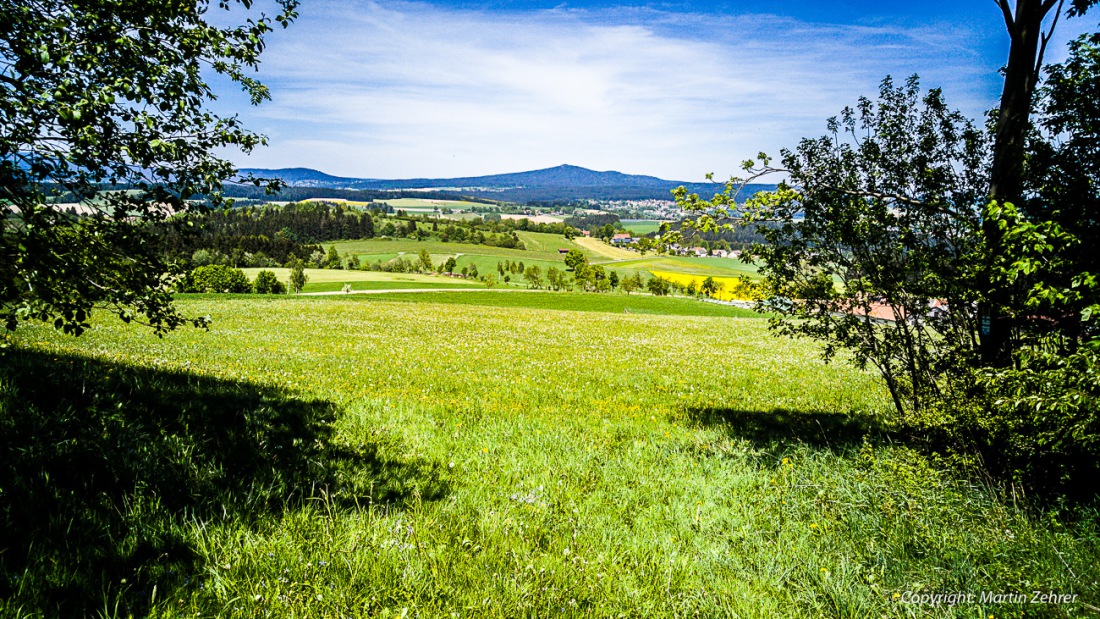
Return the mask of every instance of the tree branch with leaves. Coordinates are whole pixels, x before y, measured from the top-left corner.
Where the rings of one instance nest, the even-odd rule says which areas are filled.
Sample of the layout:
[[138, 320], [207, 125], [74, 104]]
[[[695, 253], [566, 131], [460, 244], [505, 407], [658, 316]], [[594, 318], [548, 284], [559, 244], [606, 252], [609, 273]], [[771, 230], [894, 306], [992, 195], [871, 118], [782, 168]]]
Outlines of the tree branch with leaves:
[[[220, 186], [238, 173], [231, 163], [213, 154], [226, 146], [247, 152], [265, 143], [265, 138], [246, 130], [236, 116], [219, 116], [208, 109], [217, 96], [203, 77], [216, 72], [239, 85], [255, 105], [269, 98], [268, 88], [249, 75], [258, 68], [266, 37], [277, 24], [285, 28], [296, 16], [297, 0], [277, 0], [275, 16], [255, 15], [252, 0], [182, 2], [38, 1], [0, 4], [0, 207], [4, 223], [0, 239], [0, 318], [10, 330], [26, 319], [50, 320], [66, 332], [80, 334], [93, 307], [109, 307], [125, 321], [140, 315], [158, 334], [186, 323], [203, 324], [203, 319], [186, 319], [173, 308], [168, 286], [180, 272], [157, 253], [154, 223], [163, 222], [175, 213], [221, 205]], [[228, 27], [213, 25], [212, 11], [244, 12], [243, 25]], [[51, 203], [67, 193], [78, 197], [78, 213], [65, 212]], [[205, 204], [188, 200], [200, 195]]]

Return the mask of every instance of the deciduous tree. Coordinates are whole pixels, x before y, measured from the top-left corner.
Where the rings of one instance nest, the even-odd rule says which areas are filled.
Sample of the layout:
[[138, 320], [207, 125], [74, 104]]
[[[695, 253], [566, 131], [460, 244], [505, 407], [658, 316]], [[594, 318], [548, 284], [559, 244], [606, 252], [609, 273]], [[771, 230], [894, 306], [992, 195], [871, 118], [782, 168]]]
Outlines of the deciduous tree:
[[[297, 0], [276, 0], [277, 16], [252, 16], [237, 27], [216, 25], [235, 18], [234, 10], [249, 10], [250, 0], [184, 2], [91, 0], [85, 1], [0, 2], [0, 223], [0, 319], [11, 330], [23, 319], [53, 320], [56, 327], [77, 335], [86, 328], [89, 312], [95, 307], [108, 309], [126, 320], [144, 320], [160, 333], [188, 322], [173, 306], [168, 283], [182, 271], [163, 260], [146, 224], [163, 221], [175, 212], [200, 208], [187, 200], [198, 194], [217, 205], [222, 182], [235, 176], [234, 166], [214, 153], [226, 147], [250, 150], [264, 143], [263, 137], [245, 130], [235, 116], [220, 117], [207, 108], [214, 94], [206, 78], [217, 74], [242, 87], [254, 105], [268, 98], [267, 88], [247, 74], [257, 67], [266, 37], [275, 23], [286, 27], [296, 15]], [[76, 216], [47, 205], [50, 198], [69, 192], [82, 202]], [[212, 16], [219, 9], [230, 11], [226, 18]], [[103, 193], [104, 186], [128, 189]]]
[[570, 249], [567, 253], [564, 260], [565, 264], [569, 270], [576, 271], [577, 267], [589, 264], [587, 258], [583, 252], [577, 249]]
[[289, 279], [290, 287], [296, 295], [301, 292], [308, 280], [308, 276], [304, 272], [304, 264], [302, 260], [295, 258], [290, 262], [290, 274]]

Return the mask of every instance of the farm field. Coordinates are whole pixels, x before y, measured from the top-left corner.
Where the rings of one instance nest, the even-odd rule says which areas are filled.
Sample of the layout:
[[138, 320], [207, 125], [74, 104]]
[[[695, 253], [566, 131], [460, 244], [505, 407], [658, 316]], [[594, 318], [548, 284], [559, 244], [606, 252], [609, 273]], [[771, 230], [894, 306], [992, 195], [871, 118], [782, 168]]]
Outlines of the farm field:
[[520, 220], [525, 219], [534, 224], [547, 224], [560, 223], [564, 221], [564, 218], [560, 216], [554, 216], [537, 213], [533, 215], [506, 213], [501, 214], [501, 219]]
[[620, 293], [608, 294], [573, 292], [544, 292], [537, 294], [501, 294], [500, 288], [490, 291], [478, 290], [452, 294], [442, 291], [424, 297], [421, 293], [405, 293], [397, 292], [376, 296], [371, 300], [388, 301], [423, 302], [437, 304], [475, 305], [492, 307], [561, 310], [573, 312], [598, 312], [624, 314], [672, 315], [683, 316], [715, 316], [749, 318], [760, 318], [759, 314], [745, 309], [680, 297], [657, 297], [646, 294], [625, 295]]
[[[211, 316], [211, 331], [184, 329], [159, 339], [143, 327], [98, 317], [84, 337], [66, 338], [47, 325], [21, 325], [1, 365], [0, 414], [4, 440], [20, 445], [23, 461], [0, 461], [8, 510], [3, 515], [0, 616], [145, 615], [151, 607], [159, 617], [692, 617], [976, 617], [1088, 612], [1079, 606], [977, 605], [926, 607], [897, 603], [903, 592], [1054, 590], [1094, 601], [1100, 592], [1100, 523], [1088, 511], [1075, 522], [1035, 514], [962, 473], [938, 467], [889, 432], [887, 395], [873, 375], [819, 360], [814, 345], [770, 336], [760, 318], [628, 314], [430, 302], [460, 293], [440, 292], [415, 297], [184, 297], [178, 302], [184, 314]], [[593, 296], [509, 293], [495, 297], [532, 299]]]
[[433, 211], [436, 209], [448, 208], [455, 209], [469, 209], [473, 207], [478, 207], [483, 208], [491, 205], [483, 203], [472, 202], [453, 200], [444, 200], [413, 198], [396, 198], [392, 199], [380, 200], [378, 202], [384, 202], [396, 209], [410, 211]]
[[[335, 245], [341, 255], [349, 253], [362, 255], [371, 254], [392, 254], [403, 252], [416, 256], [421, 249], [426, 249], [432, 254], [478, 254], [510, 259], [547, 260], [560, 262], [562, 258], [557, 251], [559, 244], [568, 249], [582, 249], [582, 247], [566, 240], [560, 235], [520, 231], [516, 234], [526, 244], [530, 240], [537, 246], [522, 250], [462, 243], [446, 243], [438, 241], [419, 241], [404, 239], [371, 239], [325, 243], [324, 246]], [[599, 256], [590, 250], [583, 250], [593, 259]]]
[[[364, 281], [346, 282], [351, 291], [368, 291], [412, 289], [419, 290], [480, 290], [484, 288], [481, 283], [461, 280], [450, 281], [446, 278], [436, 278], [436, 281], [423, 283], [397, 280], [387, 281]], [[332, 282], [314, 284], [307, 283], [301, 292], [307, 294], [343, 291], [344, 283]]]
[[[480, 282], [430, 275], [332, 269], [304, 269], [308, 279], [303, 292], [315, 292], [339, 290], [346, 284], [351, 284], [352, 290], [414, 288], [451, 288], [484, 287]], [[288, 283], [290, 268], [275, 267], [266, 269], [256, 268], [247, 268], [241, 269], [250, 280], [254, 280], [260, 270], [271, 270], [282, 283]]]
[[606, 259], [615, 260], [628, 260], [638, 256], [638, 253], [611, 246], [596, 238], [584, 237], [579, 236], [574, 238], [574, 243], [594, 254]]
[[636, 235], [645, 235], [659, 231], [660, 225], [665, 222], [658, 220], [627, 220], [620, 220], [624, 228], [632, 232]]
[[[520, 230], [516, 232], [517, 237], [523, 242], [526, 248], [525, 252], [542, 252], [556, 255], [559, 249], [563, 249], [570, 250], [579, 249], [586, 252], [592, 260], [595, 255], [576, 243], [565, 238], [561, 235], [524, 231]], [[558, 256], [559, 261], [562, 256]]]
[[[727, 277], [713, 277], [713, 280], [722, 288], [712, 296], [717, 300], [724, 301], [736, 300], [747, 301], [753, 301], [753, 287], [744, 287], [740, 279]], [[660, 271], [651, 271], [653, 275], [667, 279], [675, 283], [686, 286], [694, 283], [698, 291], [707, 278], [700, 275], [692, 275]]]
[[571, 241], [559, 235], [524, 231], [517, 231], [517, 236], [528, 249], [522, 250], [468, 244], [427, 241], [376, 239], [337, 242], [324, 245], [335, 245], [340, 255], [357, 254], [363, 262], [387, 261], [400, 255], [415, 261], [421, 249], [426, 249], [436, 264], [454, 255], [461, 267], [476, 264], [480, 274], [495, 272], [497, 262], [503, 260], [521, 261], [526, 265], [538, 265], [545, 272], [550, 267], [564, 268], [564, 260], [558, 249], [579, 249], [588, 257], [589, 261], [617, 271], [622, 275], [641, 273], [648, 278], [654, 270], [682, 274], [734, 278], [744, 276], [759, 278], [757, 267], [734, 259], [722, 258], [695, 258], [649, 254], [642, 256], [638, 253], [610, 246], [597, 239], [578, 237]]
[[642, 257], [634, 253], [634, 258], [616, 262], [614, 266], [620, 269], [646, 272], [661, 271], [693, 275], [736, 278], [742, 276], [746, 276], [752, 279], [760, 279], [758, 268], [735, 259], [709, 257], [705, 258], [696, 258], [677, 256], [659, 256], [652, 254]]

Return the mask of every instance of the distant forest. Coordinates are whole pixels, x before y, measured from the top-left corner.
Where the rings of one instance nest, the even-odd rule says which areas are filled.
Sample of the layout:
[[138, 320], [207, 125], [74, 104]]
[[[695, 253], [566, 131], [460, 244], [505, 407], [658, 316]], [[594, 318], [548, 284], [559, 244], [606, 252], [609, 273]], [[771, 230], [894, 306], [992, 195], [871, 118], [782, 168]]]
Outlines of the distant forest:
[[581, 230], [588, 230], [595, 227], [602, 227], [609, 223], [616, 228], [620, 227], [620, 219], [618, 215], [613, 213], [589, 213], [584, 215], [569, 217], [564, 220], [565, 224]]
[[337, 204], [306, 202], [279, 207], [271, 206], [238, 208], [212, 211], [206, 213], [181, 215], [161, 227], [165, 253], [187, 263], [199, 249], [224, 255], [232, 266], [272, 266], [286, 263], [291, 253], [302, 259], [321, 249], [317, 244], [334, 240], [372, 238], [375, 234], [371, 213]]
[[[497, 201], [479, 197], [439, 192], [356, 190], [315, 187], [285, 187], [275, 195], [268, 194], [264, 188], [251, 185], [225, 184], [222, 194], [227, 197], [269, 201], [275, 200], [295, 202], [310, 199], [340, 199], [352, 201], [365, 202], [409, 198], [479, 202], [488, 205], [496, 205]], [[384, 208], [385, 204], [378, 204], [378, 208]]]

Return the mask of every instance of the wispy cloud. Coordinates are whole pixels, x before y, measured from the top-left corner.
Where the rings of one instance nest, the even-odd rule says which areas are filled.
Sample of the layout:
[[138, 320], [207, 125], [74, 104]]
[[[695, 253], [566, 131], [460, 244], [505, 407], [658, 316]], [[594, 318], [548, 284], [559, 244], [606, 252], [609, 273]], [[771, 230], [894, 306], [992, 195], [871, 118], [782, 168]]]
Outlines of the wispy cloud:
[[824, 120], [861, 95], [872, 95], [887, 72], [900, 78], [919, 71], [927, 86], [943, 86], [952, 104], [975, 116], [992, 103], [998, 84], [975, 40], [988, 35], [970, 25], [921, 24], [829, 25], [770, 15], [721, 16], [627, 9], [492, 12], [446, 9], [427, 4], [317, 1], [303, 5], [300, 22], [272, 39], [260, 76], [272, 86], [274, 101], [244, 114], [249, 124], [271, 135], [271, 145], [238, 162], [250, 166], [307, 166], [342, 175], [387, 178], [472, 175], [523, 170], [566, 163], [694, 181], [710, 170], [722, 175], [734, 172], [738, 161], [760, 150], [775, 152], [823, 129]]

